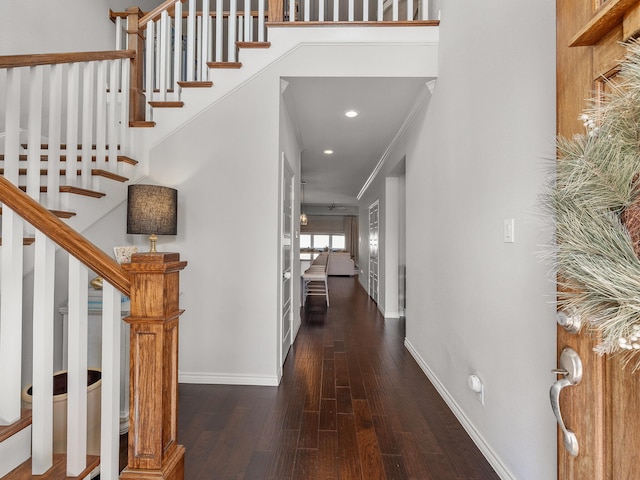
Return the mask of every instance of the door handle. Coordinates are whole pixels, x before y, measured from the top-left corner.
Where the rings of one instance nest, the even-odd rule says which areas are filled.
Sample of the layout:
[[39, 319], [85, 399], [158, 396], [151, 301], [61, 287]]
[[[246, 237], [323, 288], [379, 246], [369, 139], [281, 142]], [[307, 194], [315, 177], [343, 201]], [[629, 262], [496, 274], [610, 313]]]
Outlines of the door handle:
[[568, 429], [564, 422], [560, 408], [560, 392], [566, 387], [579, 384], [582, 379], [583, 371], [581, 359], [576, 351], [570, 348], [565, 348], [560, 355], [559, 368], [551, 371], [563, 376], [553, 384], [550, 390], [550, 398], [552, 409], [563, 435], [564, 445], [569, 455], [576, 457], [579, 452], [579, 445], [575, 433]]

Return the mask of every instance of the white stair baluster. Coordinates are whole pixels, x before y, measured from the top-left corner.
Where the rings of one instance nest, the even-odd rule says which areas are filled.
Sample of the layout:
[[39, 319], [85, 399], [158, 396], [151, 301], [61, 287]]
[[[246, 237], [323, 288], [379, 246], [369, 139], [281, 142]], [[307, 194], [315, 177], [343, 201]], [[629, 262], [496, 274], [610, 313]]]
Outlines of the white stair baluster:
[[295, 0], [288, 0], [289, 2], [289, 20], [290, 22], [294, 22], [296, 19], [295, 4]]
[[244, 0], [244, 36], [239, 40], [248, 42], [252, 41], [251, 36], [251, 0]]
[[106, 150], [107, 128], [107, 73], [108, 61], [101, 61], [97, 63], [96, 88], [96, 105], [95, 118], [96, 148], [95, 153], [96, 157], [96, 161], [94, 162], [95, 168], [106, 170]]
[[195, 80], [200, 82], [201, 78], [201, 69], [202, 49], [203, 45], [202, 44], [203, 40], [202, 31], [202, 17], [198, 16], [196, 20], [196, 67]]
[[87, 376], [88, 312], [88, 269], [74, 257], [69, 256], [69, 260], [68, 345], [68, 412], [74, 412], [67, 417], [67, 476], [77, 476], [86, 468], [87, 396]]
[[77, 162], [78, 152], [78, 132], [79, 106], [78, 95], [80, 88], [79, 76], [81, 64], [76, 62], [69, 65], [66, 94], [67, 98], [66, 117], [67, 115], [66, 132], [66, 183], [72, 185], [76, 185], [77, 180], [78, 160]]
[[44, 66], [30, 67], [29, 117], [28, 122], [29, 127], [28, 140], [27, 167], [27, 177], [26, 182], [27, 194], [36, 201], [40, 201], [40, 180], [42, 129], [42, 112], [43, 80]]
[[222, 0], [216, 0], [216, 34], [215, 57], [215, 62], [223, 62], [223, 27], [224, 13], [223, 4]]
[[[265, 0], [258, 0], [258, 42], [265, 42]], [[323, 3], [324, 0], [320, 2]]]
[[363, 0], [362, 7], [363, 12], [363, 16], [362, 20], [364, 21], [368, 21], [369, 19], [369, 1], [367, 0]]
[[209, 0], [202, 0], [202, 20], [201, 29], [202, 43], [199, 67], [200, 71], [200, 80], [205, 82], [208, 78], [208, 68], [207, 63], [209, 58], [211, 41], [210, 36], [211, 36], [210, 29], [210, 4]]
[[378, 0], [377, 5], [377, 21], [383, 21], [384, 7], [384, 5], [383, 0]]
[[124, 49], [123, 46], [123, 35], [122, 18], [118, 16], [115, 19], [115, 29], [116, 33], [115, 38], [115, 48], [116, 50], [120, 50]]
[[118, 478], [119, 470], [120, 403], [120, 371], [121, 309], [120, 294], [110, 283], [104, 282], [103, 286], [102, 323], [102, 350], [101, 422], [101, 457], [100, 461], [101, 469], [101, 478], [114, 479]]
[[325, 18], [325, 0], [319, 0], [318, 5], [318, 21], [324, 22]]
[[[88, 62], [83, 64], [82, 106], [82, 147], [81, 170], [81, 180], [83, 188], [89, 188], [91, 180], [91, 170], [93, 150], [92, 151], [93, 139], [93, 128], [95, 76], [95, 62]], [[68, 200], [68, 196], [64, 198]]]
[[111, 60], [109, 63], [109, 89], [107, 101], [108, 103], [108, 109], [107, 114], [108, 118], [107, 127], [107, 137], [108, 147], [107, 152], [108, 158], [107, 167], [110, 172], [116, 172], [118, 167], [117, 157], [118, 155], [118, 131], [119, 127], [118, 106], [120, 71], [120, 62], [117, 60]]
[[242, 41], [244, 37], [244, 22], [243, 20], [244, 16], [242, 15], [238, 15], [237, 36], [238, 41]]
[[310, 21], [310, 0], [304, 0], [304, 21], [306, 22]]
[[120, 152], [125, 155], [129, 154], [129, 140], [130, 130], [128, 126], [129, 124], [129, 87], [131, 62], [127, 59], [124, 59], [122, 64], [121, 73], [121, 82], [120, 105], [119, 114], [120, 112], [120, 130], [119, 134]]
[[173, 45], [174, 51], [173, 81], [174, 95], [174, 101], [180, 101], [180, 88], [178, 84], [179, 81], [183, 80], [182, 75], [182, 57], [183, 53], [182, 34], [182, 2], [178, 1], [175, 6], [174, 37]]
[[195, 63], [195, 53], [196, 31], [196, 0], [189, 0], [189, 11], [187, 23], [187, 46], [186, 69], [187, 72], [186, 81], [194, 81]]
[[353, 22], [354, 20], [355, 0], [348, 0], [348, 20], [349, 22]]
[[32, 412], [32, 474], [37, 475], [43, 474], [52, 466], [53, 458], [53, 357], [54, 319], [55, 254], [55, 244], [42, 233], [36, 229], [33, 292], [33, 369]]
[[394, 21], [398, 21], [399, 3], [399, 1], [397, 0], [392, 0], [392, 20]]
[[414, 20], [413, 15], [413, 0], [407, 0], [407, 21], [412, 21]]
[[158, 70], [158, 87], [159, 91], [157, 100], [162, 101], [167, 101], [167, 86], [169, 59], [169, 50], [168, 46], [169, 38], [168, 12], [164, 10], [161, 15], [159, 26], [157, 39], [158, 59], [158, 63], [156, 67]]
[[339, 0], [334, 0], [333, 5], [333, 21], [339, 21]]
[[237, 11], [237, 0], [230, 0], [230, 8], [228, 20], [228, 53], [227, 57], [229, 62], [236, 62], [236, 33]]
[[422, 20], [428, 20], [429, 18], [429, 0], [420, 0], [420, 5], [422, 16]]
[[[0, 390], [0, 425], [10, 425], [20, 418], [21, 410], [21, 382], [22, 368], [21, 364], [22, 328], [22, 277], [23, 253], [22, 238], [23, 234], [22, 221], [14, 212], [5, 206], [1, 217], [2, 227], [2, 246], [0, 250], [0, 325], [0, 382], [3, 386]], [[19, 163], [20, 99], [21, 69], [12, 68], [7, 71], [6, 79], [5, 142], [5, 177], [14, 184], [18, 185]]]
[[155, 56], [154, 49], [154, 37], [155, 23], [150, 21], [147, 25], [147, 34], [145, 48], [146, 55], [145, 60], [145, 75], [146, 83], [145, 87], [146, 101], [146, 120], [152, 120], [152, 109], [149, 102], [154, 100], [154, 82], [155, 78], [154, 65]]
[[61, 122], [62, 74], [63, 65], [59, 64], [51, 65], [49, 84], [49, 114], [48, 122], [49, 126], [48, 137], [48, 157], [47, 168], [48, 174], [46, 178], [47, 192], [47, 206], [51, 209], [58, 209], [60, 206], [60, 194], [59, 190], [60, 182], [60, 168]]

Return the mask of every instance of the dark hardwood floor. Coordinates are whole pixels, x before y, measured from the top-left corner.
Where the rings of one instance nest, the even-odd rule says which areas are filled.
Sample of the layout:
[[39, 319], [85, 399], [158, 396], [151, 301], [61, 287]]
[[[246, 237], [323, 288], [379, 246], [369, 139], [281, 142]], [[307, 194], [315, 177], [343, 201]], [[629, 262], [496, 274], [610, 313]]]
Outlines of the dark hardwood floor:
[[404, 322], [396, 320], [385, 320], [354, 277], [331, 277], [329, 285], [331, 306], [327, 309], [319, 297], [313, 300], [303, 315], [302, 327], [285, 363], [283, 378], [280, 387], [267, 387], [181, 384], [179, 388], [179, 442], [186, 446], [185, 478], [189, 480], [292, 479], [296, 480], [357, 479], [481, 480], [499, 479], [403, 345]]

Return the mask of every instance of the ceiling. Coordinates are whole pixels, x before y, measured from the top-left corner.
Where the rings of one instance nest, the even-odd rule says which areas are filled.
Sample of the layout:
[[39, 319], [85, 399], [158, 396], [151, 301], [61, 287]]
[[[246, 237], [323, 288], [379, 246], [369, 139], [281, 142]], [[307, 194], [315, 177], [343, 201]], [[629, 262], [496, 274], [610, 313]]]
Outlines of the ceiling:
[[[283, 79], [286, 86], [283, 95], [302, 151], [301, 180], [306, 182], [304, 189], [304, 205], [334, 205], [340, 207], [357, 205], [356, 197], [417, 102], [425, 87], [427, 78], [346, 78], [288, 77]], [[343, 114], [352, 108], [360, 114], [354, 118], [348, 118]], [[323, 153], [327, 148], [334, 151], [331, 155]], [[346, 209], [334, 207], [333, 212]]]

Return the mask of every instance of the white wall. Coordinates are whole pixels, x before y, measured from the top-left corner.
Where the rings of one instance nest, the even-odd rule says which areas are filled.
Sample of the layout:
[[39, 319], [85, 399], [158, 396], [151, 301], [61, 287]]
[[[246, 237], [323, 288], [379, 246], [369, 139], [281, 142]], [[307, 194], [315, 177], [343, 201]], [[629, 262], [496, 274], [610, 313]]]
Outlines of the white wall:
[[[537, 199], [545, 179], [542, 159], [554, 156], [555, 112], [555, 1], [492, 0], [485, 2], [443, 2], [442, 12], [439, 77], [428, 109], [424, 109], [393, 152], [391, 164], [406, 155], [407, 235], [407, 344], [504, 479], [533, 480], [556, 478], [556, 426], [548, 401], [548, 390], [555, 378], [550, 372], [555, 362], [554, 286], [536, 253], [552, 234], [537, 216]], [[486, 385], [484, 407], [467, 387], [467, 376], [475, 372]], [[503, 243], [503, 219], [515, 218], [515, 243]], [[372, 197], [385, 198], [379, 181], [361, 204], [361, 216]]]
[[0, 55], [9, 55], [41, 53], [83, 52], [115, 49], [115, 33], [114, 24], [108, 18], [109, 9], [116, 11], [124, 11], [129, 5], [136, 5], [147, 11], [160, 4], [161, 0], [93, 0], [58, 0], [54, 1], [34, 0], [1, 0], [0, 5]]

